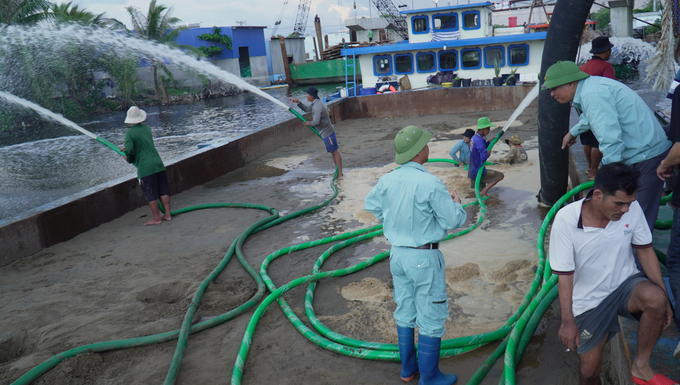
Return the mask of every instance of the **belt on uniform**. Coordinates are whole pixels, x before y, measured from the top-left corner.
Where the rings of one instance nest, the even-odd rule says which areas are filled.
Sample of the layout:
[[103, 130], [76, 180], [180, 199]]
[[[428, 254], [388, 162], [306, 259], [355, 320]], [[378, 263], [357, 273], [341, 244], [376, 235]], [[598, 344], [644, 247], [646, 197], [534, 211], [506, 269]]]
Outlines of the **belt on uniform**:
[[411, 247], [409, 248], [418, 249], [438, 249], [439, 243], [429, 243], [424, 245], [416, 247]]

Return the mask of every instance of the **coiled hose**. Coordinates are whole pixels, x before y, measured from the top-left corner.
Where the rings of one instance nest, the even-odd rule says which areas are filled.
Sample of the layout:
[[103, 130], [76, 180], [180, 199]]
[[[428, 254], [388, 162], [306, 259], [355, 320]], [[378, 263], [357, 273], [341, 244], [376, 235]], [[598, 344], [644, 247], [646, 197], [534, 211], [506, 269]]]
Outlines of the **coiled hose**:
[[[37, 366], [18, 379], [13, 384], [28, 384], [66, 359], [86, 352], [99, 352], [143, 346], [177, 339], [178, 343], [164, 384], [175, 384], [189, 335], [221, 324], [245, 312], [260, 302], [249, 322], [234, 366], [231, 383], [239, 385], [254, 331], [262, 314], [271, 303], [277, 301], [286, 316], [303, 335], [319, 346], [337, 353], [364, 359], [399, 361], [398, 346], [393, 344], [357, 340], [337, 333], [322, 324], [314, 312], [313, 303], [314, 291], [318, 280], [351, 274], [370, 266], [388, 257], [390, 252], [384, 252], [362, 262], [343, 269], [321, 272], [322, 265], [333, 253], [345, 247], [382, 235], [382, 225], [375, 226], [283, 248], [271, 254], [263, 261], [258, 274], [243, 256], [242, 247], [248, 236], [288, 220], [314, 211], [326, 206], [337, 196], [338, 192], [334, 185], [337, 175], [337, 168], [331, 186], [333, 193], [332, 197], [320, 204], [280, 217], [276, 209], [262, 205], [239, 203], [222, 203], [198, 205], [174, 211], [173, 215], [209, 208], [243, 208], [267, 211], [271, 215], [254, 223], [245, 232], [235, 239], [220, 263], [204, 280], [195, 293], [180, 329], [150, 336], [84, 345], [58, 354]], [[538, 264], [535, 277], [524, 300], [517, 310], [503, 326], [492, 332], [442, 341], [441, 357], [457, 355], [497, 340], [504, 340], [479, 368], [467, 383], [471, 385], [479, 384], [500, 356], [505, 354], [505, 369], [500, 384], [515, 384], [515, 368], [535, 331], [543, 315], [557, 297], [556, 278], [546, 266], [546, 255], [543, 245], [548, 226], [561, 206], [579, 192], [592, 187], [593, 182], [587, 182], [571, 190], [556, 203], [547, 215], [539, 232], [538, 245]], [[258, 285], [257, 293], [244, 304], [228, 312], [192, 326], [191, 321], [200, 303], [201, 298], [210, 282], [222, 271], [234, 254]], [[277, 288], [267, 273], [268, 265], [275, 259], [293, 252], [337, 241], [341, 241], [328, 249], [318, 258], [310, 275], [298, 278]], [[307, 327], [297, 316], [281, 296], [286, 292], [303, 284], [309, 284], [305, 299], [305, 311], [316, 332]], [[478, 220], [468, 228], [448, 236], [445, 240], [453, 239], [471, 231], [482, 223], [486, 214], [486, 207], [478, 191], [482, 174], [480, 170], [475, 181], [475, 193], [477, 200], [465, 206], [479, 204], [480, 212]], [[489, 151], [502, 135], [502, 131], [490, 142]], [[265, 286], [271, 293], [260, 303], [265, 294]], [[436, 161], [456, 162], [446, 159], [432, 159]]]

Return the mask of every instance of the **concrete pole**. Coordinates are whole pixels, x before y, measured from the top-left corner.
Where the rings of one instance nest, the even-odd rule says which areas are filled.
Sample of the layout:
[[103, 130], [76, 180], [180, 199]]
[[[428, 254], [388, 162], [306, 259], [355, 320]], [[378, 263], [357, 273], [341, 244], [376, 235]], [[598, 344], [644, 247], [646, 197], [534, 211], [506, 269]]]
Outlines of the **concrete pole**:
[[286, 81], [289, 87], [292, 88], [293, 86], [293, 81], [290, 70], [286, 48], [285, 44], [285, 40], [283, 36], [280, 36], [279, 39], [280, 43], [283, 62], [286, 77]]
[[633, 31], [632, 25], [633, 19], [633, 0], [619, 0], [615, 1], [609, 1], [611, 20], [611, 33], [613, 37], [633, 37]]
[[328, 35], [324, 35], [324, 39], [325, 47], [326, 50], [329, 49], [329, 42]]
[[318, 45], [317, 48], [319, 55], [320, 59], [322, 60], [324, 59], [322, 53], [324, 50], [323, 46], [322, 33], [320, 19], [321, 18], [315, 17], [315, 23], [314, 21], [316, 32]]

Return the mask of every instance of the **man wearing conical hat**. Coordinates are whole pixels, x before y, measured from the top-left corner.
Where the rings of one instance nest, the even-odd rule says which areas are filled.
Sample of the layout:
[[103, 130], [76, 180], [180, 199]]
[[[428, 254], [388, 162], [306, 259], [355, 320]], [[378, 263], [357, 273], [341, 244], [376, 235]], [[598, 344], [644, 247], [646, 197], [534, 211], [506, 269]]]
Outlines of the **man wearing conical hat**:
[[[127, 113], [125, 123], [131, 126], [125, 134], [125, 147], [120, 149], [126, 154], [125, 159], [136, 167], [140, 186], [152, 212], [152, 218], [143, 225], [154, 225], [161, 224], [162, 220], [171, 221], [169, 189], [169, 183], [163, 162], [154, 145], [151, 131], [149, 127], [142, 123], [146, 120], [147, 114], [136, 106], [131, 106]], [[163, 216], [160, 215], [158, 199], [162, 202], [165, 212]]]
[[656, 176], [656, 169], [668, 153], [672, 143], [648, 106], [637, 93], [618, 81], [603, 77], [591, 76], [581, 70], [574, 62], [560, 61], [548, 68], [544, 78], [543, 89], [551, 89], [551, 95], [561, 104], [571, 103], [576, 109], [581, 111], [579, 121], [563, 138], [562, 149], [575, 143], [575, 138], [587, 130], [591, 130], [600, 144], [599, 148], [603, 156], [602, 163], [624, 162], [640, 173], [639, 188], [637, 192], [637, 200], [642, 207], [649, 227], [652, 232], [657, 215], [664, 182]]
[[[400, 167], [382, 177], [365, 198], [365, 209], [375, 215], [383, 225], [384, 234], [392, 246], [390, 254], [390, 269], [393, 276], [394, 297], [397, 307], [394, 315], [397, 325], [399, 349], [402, 366], [400, 376], [403, 381], [410, 381], [420, 371], [420, 385], [450, 385], [457, 381], [456, 374], [443, 374], [438, 367], [441, 339], [445, 331], [444, 323], [449, 314], [443, 254], [438, 250], [439, 242], [447, 237], [447, 230], [457, 228], [464, 224], [467, 216], [456, 191], [451, 196], [442, 181], [422, 166], [428, 160], [429, 152], [428, 142], [433, 133], [414, 126], [408, 126], [401, 130], [394, 139], [395, 161]], [[419, 326], [418, 351], [417, 361], [414, 343], [414, 329]]]

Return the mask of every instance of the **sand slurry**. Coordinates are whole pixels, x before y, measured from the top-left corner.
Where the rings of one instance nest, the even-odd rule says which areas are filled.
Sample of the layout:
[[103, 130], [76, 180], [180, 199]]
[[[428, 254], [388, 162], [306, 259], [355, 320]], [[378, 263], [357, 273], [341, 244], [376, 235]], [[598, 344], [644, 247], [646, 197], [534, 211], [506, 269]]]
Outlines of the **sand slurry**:
[[[159, 226], [143, 227], [150, 214], [145, 206], [76, 237], [0, 268], [0, 383], [10, 383], [52, 355], [84, 344], [150, 335], [177, 329], [198, 285], [221, 260], [233, 240], [249, 225], [268, 215], [261, 211], [241, 209], [211, 209], [179, 215]], [[526, 292], [536, 264], [535, 242], [543, 211], [537, 208], [538, 174], [536, 143], [536, 108], [528, 108], [509, 132], [523, 138], [531, 160], [525, 165], [491, 167], [504, 172], [507, 178], [491, 191], [485, 224], [471, 233], [443, 244], [451, 312], [447, 325], [447, 338], [496, 329], [517, 307]], [[328, 236], [378, 223], [373, 216], [363, 211], [363, 198], [380, 177], [395, 168], [392, 139], [401, 128], [412, 123], [432, 131], [431, 158], [445, 158], [464, 128], [474, 125], [480, 114], [459, 114], [386, 119], [362, 119], [339, 122], [336, 128], [347, 176], [338, 182], [339, 198], [322, 210], [253, 235], [244, 245], [244, 255], [257, 270], [265, 256], [285, 246]], [[277, 208], [283, 215], [319, 203], [331, 194], [329, 185], [333, 162], [320, 141], [310, 133], [309, 138], [277, 150], [233, 172], [172, 197], [174, 209], [211, 202], [259, 203]], [[301, 336], [274, 305], [266, 311], [256, 330], [243, 375], [244, 384], [400, 384], [398, 363], [353, 359], [321, 349]], [[317, 315], [329, 328], [354, 338], [380, 342], [397, 342], [388, 260], [354, 274], [319, 282], [314, 304]], [[145, 347], [84, 355], [69, 359], [37, 380], [37, 384], [139, 384], [162, 383], [176, 347], [173, 341]], [[219, 384], [228, 383], [251, 311], [228, 322], [190, 337], [177, 384]], [[531, 345], [518, 379], [532, 383], [557, 383], [550, 378], [568, 378], [576, 358], [561, 352], [553, 323], [547, 322], [538, 332], [539, 343]], [[222, 314], [248, 301], [258, 287], [233, 257], [223, 272], [209, 285], [194, 320], [202, 320]], [[269, 273], [277, 286], [311, 273], [315, 261], [328, 245], [281, 256], [270, 265]], [[324, 271], [345, 267], [389, 249], [389, 243], [382, 237], [338, 251], [324, 264]], [[463, 384], [495, 347], [495, 343], [462, 356], [441, 360], [442, 370], [455, 371]], [[447, 164], [430, 164], [426, 167], [469, 202], [474, 198], [465, 171]], [[304, 286], [286, 293], [285, 298], [304, 322]], [[508, 110], [485, 113], [499, 126], [513, 111]], [[480, 209], [470, 206], [466, 227], [475, 222]], [[491, 158], [502, 156], [508, 147], [503, 142], [497, 145]], [[498, 383], [500, 368], [495, 366], [486, 383]]]

